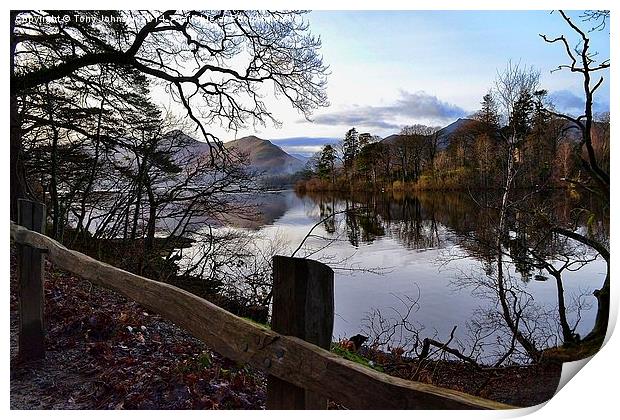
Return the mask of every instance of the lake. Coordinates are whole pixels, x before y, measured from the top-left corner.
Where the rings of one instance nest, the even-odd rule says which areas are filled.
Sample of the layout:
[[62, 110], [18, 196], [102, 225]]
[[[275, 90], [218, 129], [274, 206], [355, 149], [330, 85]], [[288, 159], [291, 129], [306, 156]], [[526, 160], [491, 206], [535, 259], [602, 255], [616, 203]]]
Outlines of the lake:
[[[383, 333], [384, 344], [407, 347], [427, 336], [445, 343], [456, 326], [451, 345], [490, 360], [500, 355], [510, 340], [497, 317], [499, 305], [492, 288], [496, 272], [493, 267], [497, 260], [481, 244], [492, 231], [484, 224], [493, 218], [488, 215], [493, 199], [458, 193], [429, 193], [407, 196], [388, 194], [360, 194], [349, 197], [320, 194], [299, 195], [292, 190], [278, 193], [269, 193], [255, 199], [260, 215], [254, 220], [230, 219], [227, 228], [255, 232], [265, 244], [276, 240], [281, 243], [280, 254], [289, 255], [307, 238], [296, 256], [306, 256], [325, 263], [335, 268], [335, 312], [334, 339], [346, 338], [359, 333], [369, 335]], [[519, 297], [514, 308], [523, 307], [522, 327], [530, 330], [532, 339], [548, 346], [561, 343], [558, 319], [558, 292], [556, 282], [540, 269], [524, 264], [515, 264], [513, 247], [509, 243], [506, 247], [506, 281]], [[563, 273], [563, 284], [569, 324], [582, 338], [593, 328], [596, 312], [596, 300], [591, 293], [602, 285], [606, 270], [605, 262], [587, 250], [578, 250], [576, 244], [570, 244], [571, 253], [590, 261], [577, 270]], [[561, 192], [554, 213], [556, 218], [568, 217], [571, 201]], [[559, 245], [553, 241], [548, 248], [548, 260], [557, 265], [568, 244]], [[518, 214], [512, 221], [509, 241], [516, 241], [524, 235], [518, 226], [523, 223]], [[407, 320], [403, 328], [385, 330], [403, 319]]]

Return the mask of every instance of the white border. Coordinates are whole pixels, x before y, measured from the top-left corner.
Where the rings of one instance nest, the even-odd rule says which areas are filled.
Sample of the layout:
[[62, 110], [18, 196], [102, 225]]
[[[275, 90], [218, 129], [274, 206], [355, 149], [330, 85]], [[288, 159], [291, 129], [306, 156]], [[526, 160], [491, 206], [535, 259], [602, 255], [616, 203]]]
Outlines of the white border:
[[[602, 350], [588, 362], [575, 379], [570, 380], [548, 403], [538, 407], [507, 412], [452, 412], [440, 411], [392, 412], [387, 415], [400, 418], [467, 419], [502, 418], [512, 418], [527, 414], [533, 419], [566, 418], [606, 418], [617, 409], [618, 347], [618, 338], [608, 336], [608, 341]], [[536, 1], [528, 0], [505, 2], [485, 0], [463, 2], [453, 1], [436, 1], [432, 2], [384, 0], [380, 2], [338, 1], [318, 0], [314, 1], [278, 0], [254, 2], [234, 0], [224, 1], [176, 1], [172, 3], [159, 0], [151, 1], [127, 1], [109, 0], [102, 4], [93, 4], [110, 9], [122, 9], [165, 8], [171, 5], [183, 8], [267, 8], [324, 10], [341, 9], [364, 9], [371, 10], [400, 9], [425, 10], [434, 9], [455, 10], [472, 9], [503, 10], [552, 9], [560, 7], [566, 9], [611, 9], [611, 34], [618, 33], [618, 9], [612, 1]], [[242, 412], [238, 411], [218, 412], [131, 412], [83, 412], [51, 411], [46, 413], [13, 411], [6, 413], [17, 419], [42, 415], [59, 418], [75, 418], [87, 415], [99, 418], [110, 416], [124, 418], [166, 418], [172, 415], [193, 418], [203, 417], [232, 418], [246, 417], [261, 418], [313, 418], [318, 415], [328, 418], [340, 417], [347, 418], [383, 415], [382, 413], [366, 412], [294, 412]], [[3, 72], [0, 72], [6, 98], [0, 104], [2, 108], [3, 135], [1, 159], [5, 174], [4, 182], [0, 183], [0, 187], [4, 197], [8, 197], [9, 187], [8, 169], [9, 165], [9, 118], [8, 93], [9, 89], [8, 68], [8, 29], [2, 31], [2, 43], [5, 47]], [[3, 343], [5, 381], [2, 396], [4, 409], [9, 412], [9, 345], [8, 316], [9, 294], [5, 292], [5, 308], [2, 314], [4, 320]], [[8, 222], [1, 227], [5, 241], [1, 241], [5, 288], [8, 293]], [[6, 4], [14, 8], [34, 9], [50, 7], [50, 2], [38, 0]], [[612, 280], [610, 326], [615, 326], [617, 317], [619, 294]], [[83, 9], [87, 5], [82, 1], [51, 2], [57, 9]], [[571, 377], [579, 370], [577, 363], [567, 364], [563, 370], [563, 379]], [[612, 65], [611, 98], [620, 98], [616, 83], [616, 72]], [[5, 200], [0, 220], [8, 221], [8, 199]], [[617, 224], [613, 216], [611, 222], [611, 237], [618, 238]], [[611, 138], [617, 141], [619, 132], [614, 121], [611, 128]], [[611, 42], [611, 56], [616, 58], [619, 42]], [[618, 162], [618, 147], [612, 146], [612, 162]], [[4, 8], [2, 22], [8, 23], [9, 8]], [[618, 209], [616, 197], [612, 195], [611, 208]], [[615, 112], [615, 101], [610, 101], [611, 113]], [[612, 266], [616, 266], [616, 258], [612, 257]]]

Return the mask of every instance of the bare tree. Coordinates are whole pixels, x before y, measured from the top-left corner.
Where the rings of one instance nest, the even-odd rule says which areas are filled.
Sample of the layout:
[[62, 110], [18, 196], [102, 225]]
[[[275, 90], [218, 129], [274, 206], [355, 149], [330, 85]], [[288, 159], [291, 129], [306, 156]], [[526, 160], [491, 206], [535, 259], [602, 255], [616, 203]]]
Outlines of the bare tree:
[[[579, 40], [576, 46], [572, 47], [566, 36], [549, 37], [543, 34], [539, 35], [549, 44], [560, 44], [564, 49], [571, 64], [560, 64], [556, 70], [567, 70], [581, 75], [583, 80], [584, 106], [584, 111], [582, 115], [575, 117], [550, 110], [549, 112], [575, 125], [579, 130], [581, 139], [576, 146], [575, 155], [587, 175], [586, 179], [565, 179], [568, 182], [600, 196], [609, 210], [609, 193], [610, 181], [609, 174], [600, 163], [594, 148], [592, 138], [594, 119], [593, 109], [594, 95], [604, 82], [604, 77], [600, 75], [596, 81], [596, 75], [610, 67], [610, 58], [599, 59], [597, 52], [591, 50], [590, 39], [587, 32], [579, 27], [568, 14], [560, 9], [559, 14], [573, 32], [578, 36]], [[585, 339], [602, 340], [607, 330], [609, 314], [609, 298], [610, 278], [609, 274], [610, 256], [608, 244], [586, 236], [573, 230], [558, 226], [551, 226], [554, 231], [593, 248], [607, 261], [607, 274], [602, 287], [594, 292], [598, 302], [598, 310], [595, 325], [592, 331]], [[585, 12], [581, 19], [587, 22], [596, 24], [591, 30], [603, 30], [609, 17], [609, 11], [605, 10]]]
[[[594, 82], [596, 73], [610, 67], [610, 59], [597, 59], [598, 52], [591, 51], [590, 40], [586, 31], [580, 29], [564, 11], [560, 10], [560, 15], [572, 30], [578, 35], [579, 39], [578, 45], [572, 48], [564, 34], [554, 38], [548, 37], [544, 34], [540, 35], [547, 43], [561, 43], [571, 63], [559, 65], [556, 70], [568, 69], [572, 72], [581, 74], [583, 80], [584, 100], [584, 113], [578, 117], [574, 117], [553, 111], [548, 111], [555, 115], [569, 121], [577, 126], [581, 134], [581, 140], [578, 145], [579, 149], [577, 155], [580, 159], [581, 165], [598, 187], [600, 193], [609, 200], [609, 173], [602, 169], [597, 158], [592, 142], [592, 132], [594, 119], [593, 108], [593, 99], [595, 93], [603, 83], [605, 77], [601, 76]], [[595, 20], [599, 22], [594, 29], [599, 30], [603, 29], [609, 16], [609, 11], [598, 11], [594, 12], [585, 12], [586, 20]], [[582, 184], [581, 180], [568, 180], [577, 184]], [[585, 148], [585, 157], [580, 153]]]
[[[507, 133], [502, 135], [505, 141], [506, 159], [503, 188], [496, 231], [495, 254], [497, 259], [496, 264], [496, 283], [497, 297], [501, 308], [501, 312], [505, 322], [515, 338], [533, 359], [537, 359], [540, 353], [539, 349], [535, 345], [520, 329], [518, 320], [512, 314], [519, 313], [520, 309], [511, 308], [509, 297], [514, 292], [507, 286], [505, 269], [502, 250], [502, 239], [506, 233], [506, 224], [510, 203], [510, 197], [517, 171], [515, 164], [516, 152], [524, 134], [519, 129], [517, 110], [517, 105], [520, 99], [534, 91], [538, 85], [539, 73], [532, 69], [524, 69], [520, 65], [509, 62], [505, 70], [498, 74], [496, 81], [496, 93], [508, 124]], [[518, 300], [513, 298], [513, 302]]]
[[108, 12], [86, 11], [64, 11], [62, 16], [46, 11], [11, 12], [11, 216], [16, 217], [16, 199], [29, 195], [22, 163], [21, 124], [17, 96], [48, 83], [66, 78], [87, 78], [92, 66], [105, 64], [117, 68], [132, 68], [165, 87], [166, 91], [184, 107], [187, 115], [211, 146], [214, 155], [222, 151], [219, 140], [206, 127], [215, 123], [235, 130], [249, 123], [278, 122], [266, 106], [262, 96], [270, 89], [287, 99], [295, 109], [307, 116], [315, 108], [326, 104], [325, 83], [326, 69], [318, 52], [320, 40], [308, 33], [308, 25], [302, 18], [303, 12], [241, 11], [168, 11], [161, 12], [141, 11]]

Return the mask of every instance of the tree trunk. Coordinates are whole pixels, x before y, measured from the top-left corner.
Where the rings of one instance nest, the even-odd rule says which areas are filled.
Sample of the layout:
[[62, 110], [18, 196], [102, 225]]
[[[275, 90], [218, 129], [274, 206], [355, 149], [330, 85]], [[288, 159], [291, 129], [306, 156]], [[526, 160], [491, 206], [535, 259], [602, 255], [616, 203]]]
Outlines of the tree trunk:
[[533, 343], [524, 336], [518, 328], [518, 324], [513, 320], [508, 301], [506, 288], [504, 283], [503, 264], [502, 238], [504, 235], [507, 215], [508, 201], [513, 181], [514, 173], [514, 140], [516, 136], [514, 135], [509, 139], [507, 161], [507, 171], [500, 211], [500, 216], [496, 242], [497, 254], [497, 288], [498, 296], [502, 310], [502, 316], [513, 335], [513, 337], [517, 340], [532, 359], [537, 360], [540, 355], [540, 351], [535, 347]]
[[[134, 211], [130, 236], [130, 239], [133, 240], [136, 238], [137, 228], [139, 218], [140, 210], [140, 206], [142, 198], [142, 189], [143, 183], [144, 169], [146, 166], [146, 156], [144, 156], [141, 165], [138, 159], [138, 176], [136, 190], [135, 208]], [[139, 159], [138, 155], [136, 153], [136, 158]]]
[[153, 249], [156, 224], [157, 205], [151, 184], [147, 178], [146, 188], [149, 204], [149, 217], [147, 225], [147, 230], [145, 240], [145, 255]]
[[86, 217], [86, 203], [92, 189], [99, 164], [100, 145], [101, 139], [102, 118], [104, 110], [105, 101], [105, 97], [101, 100], [95, 137], [95, 141], [94, 160], [85, 189], [80, 202], [80, 213], [78, 217], [78, 222], [76, 228], [76, 235], [73, 241], [77, 240], [80, 233], [81, 232], [85, 241], [90, 225], [90, 221], [84, 226], [84, 221]]
[[597, 290], [593, 293], [597, 300], [598, 307], [594, 326], [592, 330], [584, 339], [584, 341], [589, 340], [595, 340], [604, 338], [607, 332], [610, 312], [610, 287], [609, 262], [607, 262], [607, 273], [605, 281], [602, 288]]
[[558, 307], [560, 323], [562, 330], [564, 344], [570, 344], [575, 341], [575, 337], [568, 323], [566, 316], [566, 309], [564, 297], [564, 292], [561, 275], [558, 273], [552, 273], [552, 274], [556, 280], [558, 300]]

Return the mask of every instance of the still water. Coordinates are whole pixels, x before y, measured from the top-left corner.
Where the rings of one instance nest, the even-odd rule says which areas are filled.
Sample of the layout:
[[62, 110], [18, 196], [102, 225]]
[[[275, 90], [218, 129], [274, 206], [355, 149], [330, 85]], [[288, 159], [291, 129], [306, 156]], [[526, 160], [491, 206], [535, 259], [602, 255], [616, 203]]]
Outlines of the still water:
[[[479, 198], [454, 193], [428, 194], [412, 197], [399, 197], [383, 194], [347, 198], [321, 195], [299, 195], [292, 191], [266, 194], [258, 199], [260, 217], [256, 220], [229, 220], [229, 227], [256, 232], [266, 241], [277, 240], [285, 244], [283, 253], [289, 255], [311, 233], [295, 256], [307, 256], [335, 267], [335, 311], [334, 340], [362, 333], [368, 334], [371, 318], [377, 325], [377, 310], [388, 324], [400, 320], [411, 302], [416, 302], [408, 316], [409, 326], [417, 331], [420, 339], [431, 337], [447, 342], [455, 325], [453, 344], [461, 343], [466, 348], [473, 343], [471, 327], [490, 321], [484, 317], [499, 306], [492, 293], [480, 286], [480, 282], [493, 282], [493, 258], [487, 259], [471, 239], [478, 232], [483, 239], [488, 230], [483, 224], [484, 214]], [[521, 293], [530, 314], [530, 324], [539, 330], [547, 329], [546, 336], [555, 335], [559, 337], [557, 320], [558, 294], [556, 282], [539, 269], [510, 264], [511, 256], [505, 256], [511, 281]], [[596, 300], [590, 293], [602, 285], [606, 270], [605, 262], [598, 257], [576, 271], [563, 273], [563, 283], [569, 323], [582, 338], [592, 329], [596, 314]], [[484, 338], [490, 345], [481, 350], [482, 354], [492, 352], [493, 342], [501, 338], [490, 336]], [[403, 344], [403, 338], [396, 335], [390, 338], [392, 345]], [[557, 218], [570, 211], [560, 207], [556, 212]], [[557, 263], [554, 253], [551, 249], [548, 260]], [[510, 237], [520, 236], [518, 232], [511, 232]], [[547, 345], [555, 343], [553, 338]]]

